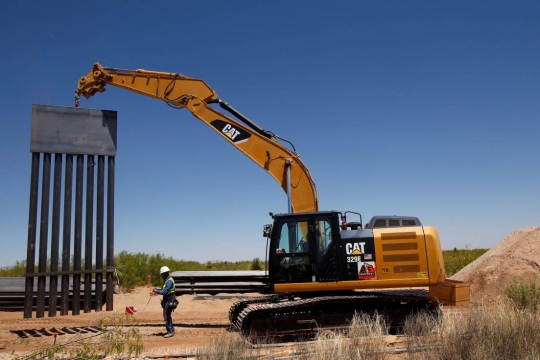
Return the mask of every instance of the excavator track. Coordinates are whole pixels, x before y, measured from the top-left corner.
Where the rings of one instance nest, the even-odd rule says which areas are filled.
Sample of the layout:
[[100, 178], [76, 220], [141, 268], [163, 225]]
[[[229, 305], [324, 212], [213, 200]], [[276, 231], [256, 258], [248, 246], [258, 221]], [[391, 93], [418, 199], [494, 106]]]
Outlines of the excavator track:
[[[438, 317], [439, 307], [431, 301], [424, 290], [408, 290], [404, 291], [354, 292], [345, 295], [331, 296], [320, 296], [282, 301], [272, 298], [272, 302], [256, 301], [246, 304], [239, 313], [240, 308], [234, 309], [238, 315], [232, 325], [246, 337], [273, 337], [299, 335], [303, 338], [315, 335], [321, 329], [329, 328], [331, 329], [347, 327], [355, 313], [365, 313], [371, 315], [383, 315], [390, 333], [397, 331], [403, 323], [407, 316], [424, 311], [429, 312]], [[293, 297], [282, 295], [282, 300]]]
[[274, 295], [261, 296], [249, 298], [242, 299], [237, 301], [231, 305], [228, 315], [229, 316], [229, 320], [234, 326], [240, 313], [246, 308], [250, 305], [258, 303], [274, 303], [288, 297], [280, 294], [272, 294]]

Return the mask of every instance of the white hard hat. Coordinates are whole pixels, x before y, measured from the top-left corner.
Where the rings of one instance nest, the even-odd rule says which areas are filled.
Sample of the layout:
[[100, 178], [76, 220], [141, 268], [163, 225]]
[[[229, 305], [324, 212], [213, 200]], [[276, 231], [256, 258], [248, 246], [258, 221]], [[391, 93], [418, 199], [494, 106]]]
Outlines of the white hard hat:
[[170, 270], [167, 266], [163, 266], [162, 268], [161, 266], [160, 273], [161, 274], [162, 274], [166, 272], [170, 272]]

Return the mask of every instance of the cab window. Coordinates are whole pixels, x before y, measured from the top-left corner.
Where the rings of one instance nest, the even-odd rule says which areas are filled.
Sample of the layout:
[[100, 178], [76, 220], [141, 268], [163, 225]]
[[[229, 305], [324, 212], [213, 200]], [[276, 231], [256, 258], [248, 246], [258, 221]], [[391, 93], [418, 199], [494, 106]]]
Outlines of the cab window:
[[317, 249], [317, 263], [320, 264], [332, 241], [331, 234], [331, 229], [330, 222], [327, 218], [319, 220], [318, 218], [315, 222], [314, 236]]
[[276, 263], [275, 268], [275, 283], [292, 283], [307, 282], [312, 280], [311, 267], [311, 260], [310, 247], [308, 233], [308, 220], [300, 220], [288, 221], [281, 224], [278, 243], [275, 252]]
[[281, 227], [279, 243], [278, 247], [277, 252], [286, 253], [300, 253], [309, 252], [309, 245], [307, 235], [308, 224], [306, 219], [305, 221], [297, 221], [287, 222], [283, 223]]

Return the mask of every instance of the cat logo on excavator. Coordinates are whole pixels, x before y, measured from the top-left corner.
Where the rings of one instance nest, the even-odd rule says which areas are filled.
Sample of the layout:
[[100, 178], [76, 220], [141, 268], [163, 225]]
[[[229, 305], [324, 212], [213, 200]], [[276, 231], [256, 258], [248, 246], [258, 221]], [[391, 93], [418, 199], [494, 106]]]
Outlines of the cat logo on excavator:
[[238, 127], [236, 127], [229, 123], [219, 119], [214, 120], [210, 123], [214, 127], [233, 143], [238, 144], [242, 143], [246, 141], [250, 138], [251, 134]]
[[347, 243], [346, 246], [346, 251], [347, 255], [360, 255], [364, 254], [365, 250], [364, 251], [365, 242], [361, 242], [357, 243], [356, 242], [354, 243]]

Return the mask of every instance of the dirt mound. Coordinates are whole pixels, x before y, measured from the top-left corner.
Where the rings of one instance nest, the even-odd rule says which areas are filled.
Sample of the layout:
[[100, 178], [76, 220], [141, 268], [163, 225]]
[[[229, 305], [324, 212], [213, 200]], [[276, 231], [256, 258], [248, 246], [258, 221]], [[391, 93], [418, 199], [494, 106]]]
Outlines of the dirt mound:
[[531, 227], [518, 230], [509, 235], [487, 252], [454, 275], [450, 279], [468, 282], [471, 284], [471, 302], [488, 301], [493, 301], [499, 296], [504, 294], [504, 288], [514, 279], [528, 283], [532, 280], [540, 281], [540, 227]]

